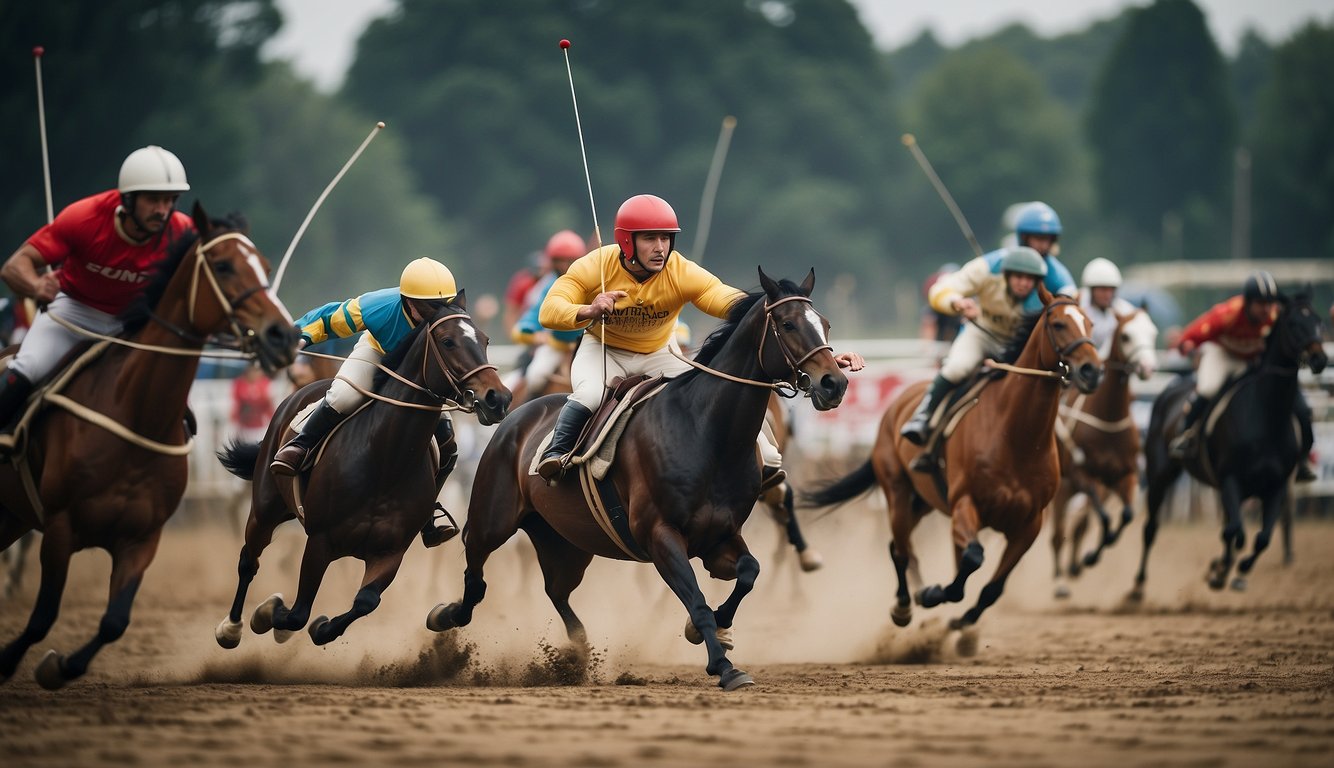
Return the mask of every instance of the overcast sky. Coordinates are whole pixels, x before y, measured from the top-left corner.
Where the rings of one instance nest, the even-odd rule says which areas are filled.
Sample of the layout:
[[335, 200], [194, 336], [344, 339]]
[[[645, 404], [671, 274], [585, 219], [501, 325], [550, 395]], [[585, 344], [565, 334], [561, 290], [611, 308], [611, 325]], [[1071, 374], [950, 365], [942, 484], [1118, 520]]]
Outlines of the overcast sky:
[[[883, 48], [894, 48], [916, 37], [924, 28], [931, 28], [944, 44], [955, 45], [1017, 20], [1043, 35], [1053, 35], [1082, 28], [1092, 21], [1111, 17], [1126, 5], [1147, 5], [1149, 0], [901, 0], [852, 0], [877, 42]], [[350, 61], [357, 36], [367, 23], [395, 6], [394, 0], [276, 0], [286, 19], [283, 29], [265, 51], [269, 57], [292, 59], [297, 71], [313, 79], [322, 89], [330, 90], [339, 84]], [[1234, 52], [1243, 31], [1252, 26], [1271, 42], [1280, 42], [1308, 20], [1334, 21], [1334, 7], [1329, 0], [1194, 0], [1205, 13], [1215, 38], [1226, 53]]]

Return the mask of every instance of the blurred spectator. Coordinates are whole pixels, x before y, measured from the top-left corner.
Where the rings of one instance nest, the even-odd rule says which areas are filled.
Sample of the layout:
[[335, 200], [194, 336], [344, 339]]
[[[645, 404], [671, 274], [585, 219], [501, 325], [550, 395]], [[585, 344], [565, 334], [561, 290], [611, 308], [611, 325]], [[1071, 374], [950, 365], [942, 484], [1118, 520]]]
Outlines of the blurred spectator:
[[241, 374], [233, 380], [231, 422], [236, 437], [243, 442], [259, 442], [263, 437], [274, 412], [274, 405], [270, 389], [270, 380], [258, 366], [250, 365]]
[[504, 309], [502, 328], [507, 330], [513, 327], [528, 308], [527, 301], [530, 293], [539, 280], [548, 270], [545, 254], [541, 252], [534, 252], [528, 259], [529, 263], [513, 273], [507, 285], [504, 296]]
[[[960, 316], [941, 313], [932, 308], [928, 300], [924, 305], [921, 316], [920, 339], [948, 344], [953, 342], [961, 326], [962, 320]], [[922, 292], [924, 298], [928, 296], [931, 289], [938, 279], [959, 269], [957, 263], [947, 263], [927, 278], [923, 285]]]

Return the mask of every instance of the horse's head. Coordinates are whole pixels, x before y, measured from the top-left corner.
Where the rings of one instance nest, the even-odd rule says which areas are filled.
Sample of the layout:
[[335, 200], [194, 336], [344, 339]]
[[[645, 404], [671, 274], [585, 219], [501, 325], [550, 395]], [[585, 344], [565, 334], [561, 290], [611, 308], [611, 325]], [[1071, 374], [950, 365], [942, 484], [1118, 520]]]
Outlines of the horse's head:
[[1074, 299], [1064, 296], [1054, 296], [1039, 282], [1037, 289], [1044, 307], [1038, 323], [1033, 332], [1033, 336], [1043, 335], [1049, 343], [1039, 347], [1038, 357], [1040, 368], [1061, 371], [1063, 379], [1072, 380], [1082, 393], [1091, 393], [1101, 381], [1103, 367], [1090, 336], [1092, 324]]
[[254, 355], [266, 372], [270, 373], [292, 363], [296, 356], [299, 333], [291, 316], [278, 298], [270, 291], [267, 276], [271, 265], [236, 222], [211, 220], [196, 200], [192, 215], [199, 238], [185, 258], [192, 261], [186, 313], [189, 329], [201, 336], [229, 332], [235, 335], [243, 351]]
[[[847, 380], [834, 359], [828, 340], [829, 323], [814, 307], [810, 298], [814, 283], [813, 268], [796, 291], [785, 288], [765, 274], [761, 267], [759, 274], [761, 285], [766, 295], [767, 328], [761, 341], [760, 362], [766, 372], [785, 371], [779, 379], [792, 378], [794, 386], [808, 394], [817, 410], [829, 410], [840, 404], [847, 387]], [[772, 338], [776, 338], [777, 344], [765, 345]]]
[[1294, 295], [1280, 297], [1283, 308], [1270, 335], [1268, 345], [1288, 359], [1300, 362], [1304, 359], [1313, 373], [1320, 374], [1329, 361], [1323, 349], [1322, 336], [1322, 317], [1311, 306], [1312, 287], [1308, 284]]
[[499, 378], [496, 366], [489, 363], [487, 357], [488, 337], [473, 321], [466, 309], [465, 293], [461, 289], [456, 297], [446, 305], [430, 320], [427, 328], [430, 338], [423, 362], [425, 385], [434, 395], [456, 401], [467, 410], [475, 412], [480, 423], [486, 425], [497, 423], [507, 415], [512, 395]]
[[1109, 366], [1114, 363], [1143, 380], [1148, 380], [1156, 370], [1156, 349], [1158, 330], [1146, 310], [1139, 309], [1127, 315], [1117, 315], [1118, 324], [1116, 330], [1111, 354], [1107, 362]]

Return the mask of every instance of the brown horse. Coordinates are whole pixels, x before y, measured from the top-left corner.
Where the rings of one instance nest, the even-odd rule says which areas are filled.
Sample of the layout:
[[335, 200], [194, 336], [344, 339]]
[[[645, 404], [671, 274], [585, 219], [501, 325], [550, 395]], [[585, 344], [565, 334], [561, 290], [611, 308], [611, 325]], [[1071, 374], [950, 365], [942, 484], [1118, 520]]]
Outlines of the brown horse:
[[[274, 476], [268, 468], [291, 420], [306, 405], [324, 397], [331, 381], [314, 382], [289, 396], [279, 407], [262, 443], [234, 443], [218, 456], [231, 473], [254, 482], [250, 515], [238, 564], [239, 584], [228, 616], [214, 632], [220, 646], [234, 649], [241, 640], [243, 601], [277, 525], [300, 518], [307, 535], [296, 599], [290, 608], [275, 594], [257, 608], [250, 628], [261, 635], [272, 628], [279, 642], [306, 625], [323, 576], [332, 560], [352, 555], [365, 563], [364, 578], [348, 612], [330, 619], [322, 616], [310, 622], [309, 633], [318, 646], [340, 637], [352, 622], [374, 610], [399, 569], [404, 553], [431, 516], [433, 502], [453, 463], [454, 442], [441, 445], [440, 463], [431, 458], [430, 443], [448, 401], [475, 412], [484, 426], [505, 418], [511, 397], [486, 357], [487, 338], [467, 313], [463, 291], [428, 322], [420, 325], [383, 359], [371, 401], [337, 427], [323, 448], [323, 457], [299, 480]], [[295, 492], [295, 483], [301, 482], [299, 499]]]
[[[1070, 596], [1061, 565], [1066, 541], [1066, 509], [1072, 497], [1081, 492], [1089, 499], [1078, 518], [1069, 540], [1068, 575], [1076, 578], [1083, 568], [1097, 563], [1104, 548], [1115, 543], [1133, 516], [1133, 503], [1139, 475], [1139, 432], [1132, 419], [1130, 380], [1132, 375], [1146, 381], [1156, 369], [1157, 328], [1143, 309], [1118, 317], [1105, 365], [1109, 375], [1091, 395], [1069, 390], [1063, 398], [1057, 424], [1061, 466], [1061, 481], [1051, 507], [1053, 561], [1057, 599]], [[1089, 506], [1098, 516], [1103, 531], [1096, 547], [1080, 558], [1079, 547], [1089, 523]], [[1119, 524], [1114, 526], [1104, 506], [1114, 493], [1122, 504]]]
[[[467, 561], [462, 601], [436, 607], [428, 616], [427, 627], [437, 631], [468, 625], [487, 588], [482, 573], [488, 556], [522, 528], [532, 542], [545, 577], [546, 589], [573, 643], [586, 643], [586, 633], [568, 601], [594, 556], [652, 563], [688, 611], [689, 624], [708, 650], [707, 672], [727, 691], [753, 683], [750, 676], [733, 666], [724, 651], [738, 605], [754, 584], [760, 568], [739, 532], [755, 504], [761, 477], [755, 446], [774, 381], [795, 382], [821, 411], [839, 405], [848, 383], [829, 350], [826, 322], [808, 299], [814, 283], [813, 270], [801, 285], [771, 279], [760, 270], [762, 291], [736, 301], [726, 321], [705, 342], [695, 361], [712, 370], [693, 370], [668, 382], [659, 394], [643, 403], [626, 426], [608, 475], [618, 498], [610, 507], [625, 534], [614, 538], [604, 531], [585, 501], [577, 468], [552, 487], [528, 469], [565, 399], [551, 395], [520, 408], [499, 427], [481, 457], [464, 534]], [[709, 609], [688, 560], [698, 556], [714, 578], [738, 581], [730, 597], [715, 611]]]
[[[92, 546], [108, 550], [112, 560], [109, 604], [94, 639], [68, 658], [50, 650], [35, 671], [41, 685], [52, 690], [84, 674], [96, 652], [125, 633], [141, 578], [155, 554], [164, 522], [176, 511], [188, 480], [186, 404], [205, 341], [210, 334], [228, 332], [270, 372], [293, 361], [299, 336], [288, 313], [267, 287], [268, 263], [250, 241], [240, 220], [211, 221], [197, 203], [192, 214], [198, 236], [176, 245], [137, 305], [125, 314], [125, 339], [139, 347], [115, 343], [70, 379], [62, 391], [64, 405], [39, 414], [27, 434], [27, 452], [42, 510], [31, 505], [19, 470], [9, 462], [0, 467], [0, 550], [34, 527], [41, 530], [41, 583], [31, 618], [23, 633], [0, 652], [0, 681], [9, 678], [28, 649], [44, 638], [56, 619], [72, 553]], [[98, 424], [75, 412], [91, 411]]]
[[[925, 392], [926, 382], [912, 385], [894, 400], [883, 417], [871, 457], [854, 472], [806, 496], [819, 507], [849, 501], [879, 484], [888, 499], [892, 537], [889, 551], [898, 577], [897, 602], [890, 616], [899, 627], [911, 622], [909, 575], [920, 583], [911, 540], [912, 530], [932, 508], [950, 515], [958, 575], [948, 586], [933, 585], [917, 590], [914, 599], [924, 607], [963, 600], [966, 579], [983, 564], [983, 550], [977, 532], [985, 526], [1001, 532], [1008, 541], [994, 575], [982, 590], [977, 605], [949, 623], [952, 630], [970, 628], [1002, 592], [1007, 577], [1040, 532], [1043, 510], [1056, 491], [1060, 473], [1054, 427], [1062, 386], [1072, 380], [1084, 393], [1095, 389], [1101, 377], [1101, 364], [1088, 334], [1091, 323], [1073, 299], [1052, 296], [1040, 283], [1038, 289], [1044, 308], [1030, 319], [1031, 329], [1022, 329], [1002, 360], [1017, 356], [1007, 374], [983, 388], [944, 446], [945, 467], [941, 476], [908, 469], [921, 450], [899, 434]], [[975, 652], [976, 635], [964, 634], [959, 643], [961, 654]]]

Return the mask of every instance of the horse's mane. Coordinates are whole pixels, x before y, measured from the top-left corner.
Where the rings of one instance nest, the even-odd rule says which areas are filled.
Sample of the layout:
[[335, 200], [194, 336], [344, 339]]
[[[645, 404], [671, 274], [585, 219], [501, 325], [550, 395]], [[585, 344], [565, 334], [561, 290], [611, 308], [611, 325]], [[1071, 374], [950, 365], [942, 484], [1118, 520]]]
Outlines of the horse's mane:
[[[744, 317], [757, 302], [766, 297], [765, 291], [761, 290], [747, 294], [732, 304], [724, 321], [705, 339], [695, 357], [695, 361], [701, 364], [709, 364], [735, 331]], [[801, 293], [799, 287], [789, 279], [781, 279], [777, 281], [783, 296], [796, 295]]]
[[[119, 317], [123, 327], [122, 336], [129, 336], [141, 329], [148, 321], [185, 256], [200, 238], [199, 232], [191, 231], [168, 245], [167, 256], [155, 266], [149, 281], [138, 297], [123, 310]], [[242, 214], [233, 211], [224, 218], [212, 220], [213, 226], [228, 231], [248, 232], [248, 223]]]
[[1009, 364], [1014, 364], [1022, 353], [1043, 313], [1041, 311], [1027, 314], [1021, 319], [1012, 339], [1003, 349], [997, 357], [998, 362]]
[[[385, 356], [381, 361], [382, 366], [390, 370], [396, 370], [402, 364], [414, 342], [434, 320], [448, 312], [459, 312], [463, 309], [455, 304], [451, 303], [445, 306], [430, 319], [419, 324], [392, 349], [387, 351]], [[379, 391], [380, 387], [390, 375], [383, 370], [377, 370], [372, 385], [372, 391]]]

